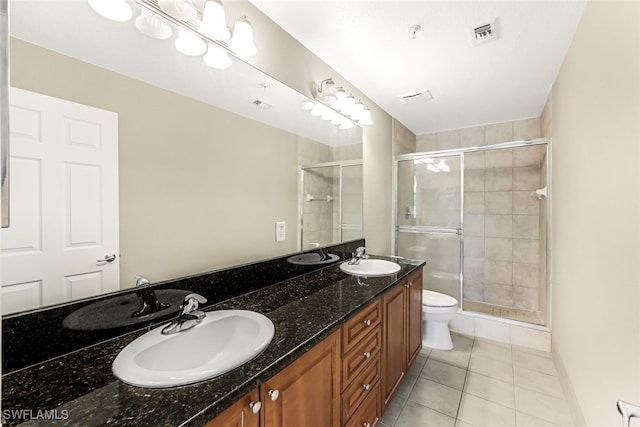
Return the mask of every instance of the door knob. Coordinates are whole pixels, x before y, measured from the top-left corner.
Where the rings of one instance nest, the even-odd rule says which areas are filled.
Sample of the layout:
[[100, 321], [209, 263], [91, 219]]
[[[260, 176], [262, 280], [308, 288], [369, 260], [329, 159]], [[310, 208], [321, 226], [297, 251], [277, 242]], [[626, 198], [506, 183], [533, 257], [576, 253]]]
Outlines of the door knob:
[[105, 255], [104, 259], [100, 259], [96, 261], [98, 262], [103, 262], [110, 263], [112, 262], [116, 259], [116, 255], [114, 254], [109, 254]]
[[278, 399], [279, 395], [279, 391], [277, 390], [270, 390], [269, 389], [268, 394], [272, 401], [276, 401]]
[[254, 402], [250, 402], [248, 406], [254, 414], [257, 414], [261, 409], [261, 402], [259, 401], [252, 401]]

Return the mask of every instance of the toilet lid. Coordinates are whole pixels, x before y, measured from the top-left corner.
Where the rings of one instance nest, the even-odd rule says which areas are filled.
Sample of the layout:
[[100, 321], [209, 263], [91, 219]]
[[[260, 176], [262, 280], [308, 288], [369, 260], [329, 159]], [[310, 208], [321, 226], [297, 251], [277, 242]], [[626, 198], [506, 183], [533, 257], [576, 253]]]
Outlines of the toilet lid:
[[423, 297], [422, 301], [423, 305], [438, 307], [445, 307], [456, 306], [459, 302], [454, 298], [450, 296], [440, 293], [427, 290], [423, 290]]

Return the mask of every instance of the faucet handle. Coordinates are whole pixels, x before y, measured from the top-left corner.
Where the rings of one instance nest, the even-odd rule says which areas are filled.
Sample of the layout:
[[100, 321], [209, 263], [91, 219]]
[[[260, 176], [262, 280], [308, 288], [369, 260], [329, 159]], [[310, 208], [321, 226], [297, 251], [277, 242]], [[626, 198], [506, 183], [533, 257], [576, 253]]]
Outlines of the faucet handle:
[[207, 302], [206, 298], [198, 294], [194, 293], [189, 293], [191, 294], [186, 295], [182, 304], [181, 310], [181, 314], [185, 314], [193, 311], [198, 309], [200, 304], [203, 304]]
[[136, 280], [135, 285], [136, 287], [140, 287], [145, 286], [151, 283], [149, 279], [145, 276], [140, 275], [136, 276], [135, 277]]

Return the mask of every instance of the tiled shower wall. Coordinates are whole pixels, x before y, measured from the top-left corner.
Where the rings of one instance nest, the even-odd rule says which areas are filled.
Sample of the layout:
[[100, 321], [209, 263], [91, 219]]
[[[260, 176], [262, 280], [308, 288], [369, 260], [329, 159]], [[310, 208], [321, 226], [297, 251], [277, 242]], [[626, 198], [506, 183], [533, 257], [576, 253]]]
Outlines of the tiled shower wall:
[[[525, 147], [517, 149], [497, 150], [465, 154], [464, 209], [464, 299], [536, 311], [546, 311], [546, 283], [545, 228], [546, 199], [540, 201], [530, 193], [546, 185], [545, 150], [541, 147]], [[537, 118], [421, 135], [416, 136], [416, 152], [423, 152], [470, 147], [537, 138], [541, 137], [541, 121]]]
[[544, 146], [532, 146], [471, 153], [465, 155], [465, 198], [464, 209], [465, 215], [464, 238], [464, 298], [469, 300], [535, 311], [540, 310], [540, 285], [546, 283], [540, 281], [544, 265], [540, 265], [541, 239], [541, 202], [532, 193], [541, 187], [542, 165]]

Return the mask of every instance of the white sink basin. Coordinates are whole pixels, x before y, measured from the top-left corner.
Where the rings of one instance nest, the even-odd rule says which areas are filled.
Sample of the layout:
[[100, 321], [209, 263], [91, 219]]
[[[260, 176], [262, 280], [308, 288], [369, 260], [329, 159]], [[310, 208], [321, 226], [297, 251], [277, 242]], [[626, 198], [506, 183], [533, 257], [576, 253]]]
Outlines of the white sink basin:
[[341, 264], [340, 269], [344, 272], [351, 275], [373, 277], [391, 275], [398, 272], [401, 268], [399, 264], [390, 261], [375, 259], [363, 259], [357, 264], [353, 265], [349, 265], [348, 261]]
[[288, 262], [295, 265], [314, 265], [327, 264], [335, 261], [339, 259], [338, 255], [331, 254], [327, 254], [328, 258], [323, 261], [318, 253], [306, 253], [292, 256], [286, 259]]
[[152, 330], [133, 341], [118, 354], [112, 365], [114, 374], [124, 382], [137, 386], [153, 388], [169, 387], [189, 384], [215, 377], [231, 370], [247, 362], [263, 351], [272, 340], [274, 333], [274, 325], [269, 319], [260, 313], [242, 310], [223, 310], [207, 312], [204, 320], [193, 328], [170, 335], [161, 335], [162, 326]]

